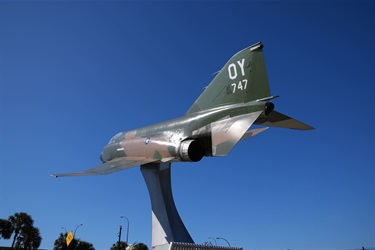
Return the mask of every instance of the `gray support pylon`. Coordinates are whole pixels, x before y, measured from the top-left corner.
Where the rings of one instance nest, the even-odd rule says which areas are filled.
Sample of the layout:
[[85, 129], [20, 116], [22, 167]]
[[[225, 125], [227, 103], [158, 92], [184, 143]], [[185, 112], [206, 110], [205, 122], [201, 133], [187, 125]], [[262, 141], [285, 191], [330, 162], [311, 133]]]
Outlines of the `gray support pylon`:
[[157, 246], [165, 245], [174, 242], [194, 243], [191, 237], [183, 223], [179, 215], [174, 202], [171, 185], [171, 163], [149, 163], [141, 166], [141, 171], [146, 183], [150, 196], [152, 208], [152, 248], [158, 248]]

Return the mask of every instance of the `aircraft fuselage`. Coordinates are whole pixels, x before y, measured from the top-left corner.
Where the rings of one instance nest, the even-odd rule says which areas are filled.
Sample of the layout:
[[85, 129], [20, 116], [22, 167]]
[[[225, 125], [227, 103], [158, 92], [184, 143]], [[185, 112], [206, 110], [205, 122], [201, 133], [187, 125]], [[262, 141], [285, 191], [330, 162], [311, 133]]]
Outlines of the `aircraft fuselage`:
[[[209, 125], [216, 121], [227, 118], [265, 110], [266, 101], [255, 101], [246, 103], [227, 105], [207, 110], [192, 114], [188, 114], [184, 116], [145, 127], [116, 134], [104, 148], [100, 157], [103, 163], [119, 158], [127, 157], [131, 158], [144, 157], [162, 161], [166, 160], [171, 161], [198, 161], [204, 156], [212, 156], [211, 135], [211, 129]], [[192, 158], [187, 158], [182, 155], [184, 141], [190, 142], [190, 149]]]

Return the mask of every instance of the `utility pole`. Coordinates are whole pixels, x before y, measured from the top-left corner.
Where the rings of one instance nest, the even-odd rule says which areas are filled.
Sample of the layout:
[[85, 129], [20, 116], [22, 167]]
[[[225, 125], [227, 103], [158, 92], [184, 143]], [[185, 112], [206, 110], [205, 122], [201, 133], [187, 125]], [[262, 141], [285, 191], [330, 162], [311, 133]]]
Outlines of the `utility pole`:
[[122, 250], [120, 249], [121, 235], [122, 227], [120, 224], [119, 232], [118, 236], [119, 234], [118, 243], [118, 250]]

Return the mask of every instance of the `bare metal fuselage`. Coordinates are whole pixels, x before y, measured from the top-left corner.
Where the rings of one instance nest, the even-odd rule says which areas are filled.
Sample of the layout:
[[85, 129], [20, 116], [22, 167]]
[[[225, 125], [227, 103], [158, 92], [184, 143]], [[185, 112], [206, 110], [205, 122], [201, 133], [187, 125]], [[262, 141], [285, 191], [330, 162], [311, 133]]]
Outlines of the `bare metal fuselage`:
[[266, 101], [257, 102], [256, 101], [247, 103], [229, 105], [199, 112], [194, 114], [188, 114], [184, 116], [138, 129], [122, 132], [114, 136], [104, 148], [100, 158], [104, 163], [119, 158], [134, 158], [143, 157], [157, 161], [189, 161], [185, 158], [180, 155], [181, 151], [181, 142], [192, 140], [199, 142], [202, 149], [202, 156], [213, 156], [212, 147], [212, 128], [211, 124], [222, 120], [221, 125], [225, 127], [232, 117], [235, 117], [264, 110]]

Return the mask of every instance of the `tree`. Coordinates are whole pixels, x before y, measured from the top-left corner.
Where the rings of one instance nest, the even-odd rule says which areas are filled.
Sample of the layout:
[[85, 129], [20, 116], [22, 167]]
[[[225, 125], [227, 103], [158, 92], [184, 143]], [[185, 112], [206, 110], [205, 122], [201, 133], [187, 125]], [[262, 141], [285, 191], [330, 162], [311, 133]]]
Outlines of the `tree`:
[[[33, 226], [34, 221], [29, 214], [23, 212], [19, 212], [21, 213], [16, 213], [8, 218], [8, 222], [11, 224], [10, 228], [8, 223], [3, 221], [4, 227], [1, 231], [2, 237], [7, 236], [8, 240], [14, 232], [12, 248], [21, 249], [36, 249], [40, 246], [42, 239], [40, 235], [39, 229]], [[5, 228], [5, 236], [4, 234], [4, 230]], [[8, 234], [10, 229], [10, 235]]]
[[126, 242], [121, 241], [119, 242], [121, 243], [117, 242], [115, 244], [114, 243], [110, 249], [111, 250], [125, 250], [128, 246]]
[[74, 249], [79, 250], [95, 250], [95, 249], [91, 243], [79, 240], [78, 239], [78, 244], [76, 248]]
[[15, 249], [38, 249], [41, 243], [41, 239], [39, 229], [34, 227], [31, 227], [27, 229], [22, 231], [19, 236], [19, 239], [21, 239], [17, 241], [15, 245]]
[[[54, 245], [54, 246], [53, 250], [67, 250], [66, 239], [67, 233], [64, 234], [60, 233], [59, 238], [55, 240]], [[74, 240], [70, 243], [71, 244], [72, 244]]]
[[142, 243], [138, 243], [134, 245], [133, 248], [135, 250], [149, 250], [146, 244]]
[[95, 250], [95, 249], [91, 243], [83, 241], [79, 239], [76, 239], [74, 238], [69, 245], [69, 248], [66, 243], [66, 239], [67, 233], [64, 234], [60, 233], [59, 238], [55, 240], [53, 250]]
[[8, 220], [0, 219], [0, 240], [1, 238], [6, 239], [10, 239], [11, 235], [12, 235], [13, 231], [12, 225]]
[[[142, 243], [137, 243], [131, 244], [128, 246], [126, 242], [120, 241], [120, 245], [117, 241], [115, 244], [114, 243], [110, 249], [111, 250], [149, 250], [146, 244]], [[119, 247], [121, 248], [118, 248]]]

